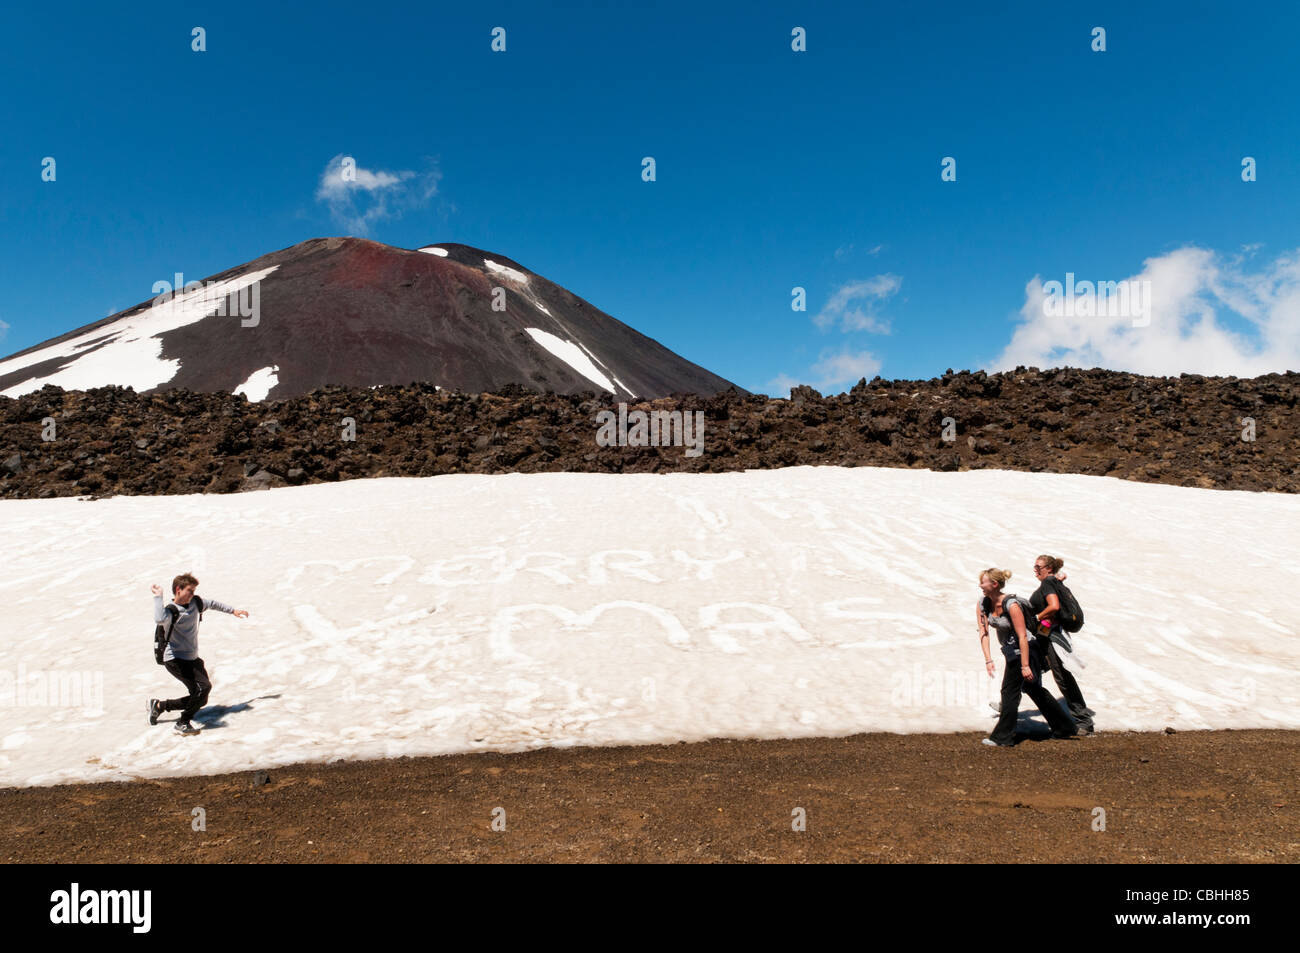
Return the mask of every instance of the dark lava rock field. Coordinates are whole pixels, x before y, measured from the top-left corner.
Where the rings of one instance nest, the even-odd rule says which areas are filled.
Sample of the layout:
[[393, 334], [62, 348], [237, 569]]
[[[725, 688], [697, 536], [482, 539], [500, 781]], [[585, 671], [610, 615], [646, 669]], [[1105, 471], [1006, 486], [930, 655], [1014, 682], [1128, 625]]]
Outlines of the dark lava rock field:
[[618, 408], [609, 396], [534, 393], [512, 384], [496, 394], [441, 391], [428, 384], [363, 388], [326, 387], [292, 399], [251, 404], [245, 397], [178, 390], [144, 396], [117, 386], [70, 392], [51, 385], [18, 398], [0, 398], [0, 498], [222, 493], [368, 477], [551, 471], [620, 472], [713, 472], [809, 465], [906, 467], [949, 471], [984, 468], [1103, 475], [1133, 480], [1218, 489], [1300, 492], [1300, 374], [1293, 372], [1244, 379], [1195, 376], [1159, 378], [1099, 370], [1018, 368], [1006, 373], [962, 372], [924, 381], [861, 381], [846, 394], [825, 398], [809, 387], [796, 387], [788, 400], [728, 391], [709, 397], [682, 395], [628, 405], [628, 410], [704, 412], [703, 452], [689, 457], [682, 446], [601, 446], [596, 414]]

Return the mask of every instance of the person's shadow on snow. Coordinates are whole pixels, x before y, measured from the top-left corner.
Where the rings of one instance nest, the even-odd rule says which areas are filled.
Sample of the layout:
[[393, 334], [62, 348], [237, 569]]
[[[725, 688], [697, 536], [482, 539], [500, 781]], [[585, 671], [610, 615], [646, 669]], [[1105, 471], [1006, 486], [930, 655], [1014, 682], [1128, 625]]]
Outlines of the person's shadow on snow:
[[254, 701], [277, 699], [282, 696], [280, 694], [260, 696], [253, 699], [232, 705], [224, 705], [206, 706], [191, 719], [197, 726], [204, 730], [209, 730], [227, 726], [225, 719], [227, 715], [252, 709]]

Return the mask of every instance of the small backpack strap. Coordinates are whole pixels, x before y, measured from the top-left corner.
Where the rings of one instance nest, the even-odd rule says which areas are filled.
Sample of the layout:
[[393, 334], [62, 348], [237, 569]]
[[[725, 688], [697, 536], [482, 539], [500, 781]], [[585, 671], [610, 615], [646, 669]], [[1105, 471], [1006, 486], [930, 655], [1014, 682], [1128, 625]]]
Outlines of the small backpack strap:
[[1035, 617], [1028, 602], [1015, 594], [1004, 595], [1002, 606], [1003, 612], [1006, 617], [1010, 620], [1009, 603], [1020, 604], [1027, 635], [1031, 640], [1034, 636], [1033, 626], [1031, 620]]
[[165, 641], [169, 643], [173, 629], [179, 617], [179, 608], [173, 604], [169, 604], [165, 610], [171, 617], [166, 629], [166, 637]]
[[192, 597], [192, 599], [196, 604], [199, 614], [199, 619], [201, 622], [205, 607], [203, 600], [197, 595], [197, 594]]

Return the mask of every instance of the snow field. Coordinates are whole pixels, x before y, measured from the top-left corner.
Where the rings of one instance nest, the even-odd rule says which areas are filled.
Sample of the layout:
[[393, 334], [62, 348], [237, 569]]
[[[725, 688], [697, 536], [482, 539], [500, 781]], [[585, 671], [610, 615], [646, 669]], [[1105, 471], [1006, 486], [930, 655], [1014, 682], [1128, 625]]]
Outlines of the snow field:
[[[1101, 731], [1300, 726], [1300, 643], [1293, 615], [1274, 611], [1299, 585], [1300, 500], [1286, 495], [1190, 489], [1069, 475], [803, 467], [727, 474], [543, 474], [360, 480], [236, 495], [0, 501], [0, 595], [7, 609], [0, 651], [0, 786], [223, 772], [297, 762], [559, 746], [902, 732], [989, 731], [998, 681], [985, 676], [973, 619], [978, 573], [991, 565], [1014, 571], [1007, 591], [1033, 592], [1032, 561], [1041, 552], [1061, 555], [1087, 617], [1073, 664]], [[185, 738], [170, 730], [174, 712], [152, 728], [144, 717], [147, 697], [180, 697], [183, 687], [152, 660], [151, 585], [188, 570], [200, 578], [199, 594], [250, 610], [248, 620], [208, 610], [199, 644], [214, 686], [201, 735]]]

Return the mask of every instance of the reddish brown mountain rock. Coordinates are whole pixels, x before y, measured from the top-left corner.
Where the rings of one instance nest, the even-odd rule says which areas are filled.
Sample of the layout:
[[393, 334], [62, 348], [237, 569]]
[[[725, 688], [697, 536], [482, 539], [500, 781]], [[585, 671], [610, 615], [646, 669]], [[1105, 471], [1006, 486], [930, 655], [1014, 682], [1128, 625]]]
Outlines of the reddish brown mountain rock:
[[[202, 283], [233, 281], [258, 273], [255, 320], [239, 314], [253, 305], [252, 293], [211, 296], [187, 324], [160, 330], [161, 361], [180, 362], [162, 384], [133, 387], [143, 393], [164, 390], [231, 393], [260, 372], [276, 374], [267, 399], [297, 398], [323, 386], [368, 387], [387, 384], [426, 383], [450, 390], [483, 392], [514, 384], [533, 391], [569, 394], [591, 389], [624, 399], [661, 397], [675, 392], [708, 395], [734, 386], [508, 258], [452, 242], [410, 251], [354, 237], [310, 240], [211, 276]], [[93, 353], [98, 361], [132, 334], [131, 325], [151, 320], [153, 299], [0, 360], [0, 391], [19, 396]], [[68, 387], [130, 386], [139, 363], [163, 364], [133, 352], [123, 355], [121, 368], [103, 371]]]

